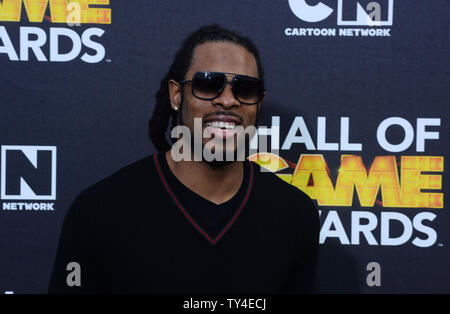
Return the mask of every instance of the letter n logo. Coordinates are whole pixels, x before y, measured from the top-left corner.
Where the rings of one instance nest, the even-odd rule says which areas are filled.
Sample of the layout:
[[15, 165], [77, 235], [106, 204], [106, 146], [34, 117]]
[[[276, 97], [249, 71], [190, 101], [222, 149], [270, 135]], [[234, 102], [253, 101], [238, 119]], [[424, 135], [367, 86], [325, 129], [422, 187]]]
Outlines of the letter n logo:
[[5, 200], [56, 200], [56, 147], [52, 146], [1, 146], [1, 198]]

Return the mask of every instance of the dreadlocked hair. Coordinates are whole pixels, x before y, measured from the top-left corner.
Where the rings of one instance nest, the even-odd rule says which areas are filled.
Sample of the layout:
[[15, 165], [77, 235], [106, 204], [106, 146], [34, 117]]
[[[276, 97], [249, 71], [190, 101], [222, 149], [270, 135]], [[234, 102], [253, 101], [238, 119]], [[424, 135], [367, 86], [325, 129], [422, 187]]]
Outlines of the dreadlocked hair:
[[[247, 49], [255, 57], [257, 65], [259, 78], [264, 81], [264, 73], [257, 48], [250, 39], [232, 31], [223, 28], [216, 24], [202, 27], [187, 37], [178, 51], [172, 64], [168, 72], [162, 80], [160, 84], [160, 88], [156, 95], [156, 102], [152, 116], [149, 121], [149, 136], [156, 149], [160, 152], [169, 150], [171, 146], [166, 136], [166, 132], [169, 126], [169, 122], [171, 122], [171, 129], [177, 125], [177, 117], [178, 111], [173, 110], [170, 103], [169, 86], [169, 80], [182, 81], [189, 70], [192, 60], [194, 49], [200, 45], [209, 42], [230, 42], [241, 46]], [[180, 113], [183, 101], [181, 101], [180, 108]], [[172, 143], [175, 139], [171, 139]]]

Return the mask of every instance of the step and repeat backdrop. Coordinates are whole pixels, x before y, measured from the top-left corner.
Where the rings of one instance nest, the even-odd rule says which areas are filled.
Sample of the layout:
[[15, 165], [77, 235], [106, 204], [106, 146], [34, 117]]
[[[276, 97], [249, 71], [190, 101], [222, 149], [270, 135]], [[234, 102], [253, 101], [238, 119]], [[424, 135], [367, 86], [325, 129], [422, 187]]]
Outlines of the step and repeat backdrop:
[[148, 138], [148, 124], [155, 102], [155, 94], [183, 39], [200, 26], [215, 23], [249, 36], [259, 48], [266, 73], [267, 93], [260, 117], [260, 134], [268, 143], [266, 167], [287, 182], [306, 192], [316, 202], [321, 218], [320, 247], [317, 291], [323, 293], [450, 293], [450, 237], [449, 178], [445, 161], [449, 152], [450, 84], [449, 1], [370, 0], [191, 0], [187, 1], [147, 0], [1, 0], [0, 8], [0, 293], [46, 293], [63, 219], [75, 196], [87, 187], [122, 167], [156, 151]]

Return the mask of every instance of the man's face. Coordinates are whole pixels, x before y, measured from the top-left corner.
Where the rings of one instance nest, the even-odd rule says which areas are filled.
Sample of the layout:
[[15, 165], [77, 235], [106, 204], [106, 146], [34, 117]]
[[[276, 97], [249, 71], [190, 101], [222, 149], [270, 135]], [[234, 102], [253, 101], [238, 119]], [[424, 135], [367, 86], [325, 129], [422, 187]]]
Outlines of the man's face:
[[[216, 121], [228, 121], [228, 123], [245, 128], [255, 125], [258, 111], [262, 101], [254, 105], [248, 105], [240, 103], [233, 94], [231, 84], [227, 84], [220, 96], [212, 100], [204, 100], [196, 98], [192, 93], [191, 84], [185, 84], [184, 91], [183, 108], [181, 112], [183, 124], [189, 128], [193, 137], [194, 133], [194, 118], [202, 118], [202, 134], [214, 134], [214, 142], [218, 143], [221, 142], [224, 148], [224, 151], [235, 150], [237, 145], [235, 141], [229, 138], [236, 138], [236, 132], [232, 129], [225, 130], [224, 128], [217, 127]], [[258, 77], [257, 63], [254, 56], [248, 50], [241, 46], [228, 42], [209, 42], [200, 45], [195, 48], [190, 68], [185, 77], [185, 80], [191, 80], [194, 74], [201, 71], [220, 72], [239, 74], [255, 77]], [[180, 108], [182, 87], [173, 81], [169, 83], [171, 102]], [[202, 140], [202, 148], [211, 141], [208, 137]], [[226, 77], [230, 83], [233, 77], [231, 75]]]

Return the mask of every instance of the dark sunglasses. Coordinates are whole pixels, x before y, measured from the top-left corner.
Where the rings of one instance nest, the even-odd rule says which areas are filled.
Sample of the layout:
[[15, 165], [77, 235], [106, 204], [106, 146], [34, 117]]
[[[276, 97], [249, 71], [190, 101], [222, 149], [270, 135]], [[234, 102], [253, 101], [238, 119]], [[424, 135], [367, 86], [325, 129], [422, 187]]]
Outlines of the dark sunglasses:
[[220, 72], [196, 72], [193, 76], [192, 80], [186, 80], [178, 82], [182, 84], [192, 83], [192, 94], [197, 98], [204, 100], [212, 100], [219, 97], [228, 83], [227, 76], [233, 76], [233, 77], [230, 83], [232, 87], [232, 91], [235, 98], [240, 102], [244, 104], [251, 105], [257, 104], [261, 100], [264, 93], [264, 85], [261, 79], [244, 75]]

